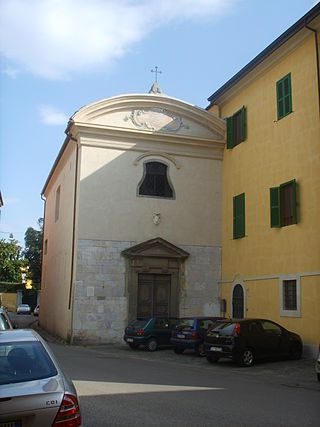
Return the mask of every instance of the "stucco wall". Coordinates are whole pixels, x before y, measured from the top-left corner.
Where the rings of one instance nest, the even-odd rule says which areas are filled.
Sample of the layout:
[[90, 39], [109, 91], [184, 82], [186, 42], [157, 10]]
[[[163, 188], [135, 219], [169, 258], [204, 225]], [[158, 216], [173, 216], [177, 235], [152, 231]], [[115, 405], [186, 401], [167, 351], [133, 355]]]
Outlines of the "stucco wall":
[[[178, 156], [179, 164], [179, 169], [170, 161], [165, 161], [168, 165], [170, 179], [175, 192], [175, 200], [136, 196], [138, 185], [143, 175], [143, 160], [134, 166], [134, 162], [141, 153], [100, 148], [96, 147], [82, 147], [82, 156], [79, 213], [79, 239], [122, 240], [140, 242], [154, 237], [159, 236], [173, 243], [177, 242], [188, 245], [221, 245], [221, 207], [222, 201], [221, 184], [222, 166], [220, 160], [189, 158]], [[152, 217], [153, 213], [161, 213], [161, 221], [159, 225], [154, 225]], [[163, 158], [156, 156], [151, 156], [148, 160], [154, 159], [164, 162]]]
[[[71, 312], [68, 308], [71, 271], [72, 236], [73, 230], [73, 211], [75, 180], [75, 144], [71, 141], [62, 158], [55, 172], [45, 193], [46, 201], [44, 232], [44, 241], [47, 248], [47, 252], [43, 254], [43, 263], [41, 297], [41, 308], [39, 318], [41, 326], [54, 334], [66, 339], [70, 339], [70, 320]], [[55, 217], [56, 192], [60, 185], [60, 202], [59, 217], [56, 222]]]

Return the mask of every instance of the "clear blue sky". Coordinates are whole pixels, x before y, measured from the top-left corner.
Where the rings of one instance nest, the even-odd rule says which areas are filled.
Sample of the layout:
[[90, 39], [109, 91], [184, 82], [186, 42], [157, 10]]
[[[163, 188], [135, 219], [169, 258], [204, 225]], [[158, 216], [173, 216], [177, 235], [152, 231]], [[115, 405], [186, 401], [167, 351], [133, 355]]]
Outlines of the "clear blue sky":
[[43, 202], [40, 197], [41, 191], [65, 137], [64, 132], [69, 117], [82, 106], [103, 98], [126, 93], [146, 93], [155, 79], [150, 70], [156, 65], [163, 71], [158, 80], [162, 89], [167, 95], [187, 101], [201, 107], [206, 107], [208, 97], [316, 4], [314, 0], [0, 0], [0, 190], [5, 204], [1, 209], [0, 238], [8, 238], [10, 233], [23, 244], [25, 231], [29, 226], [37, 228], [37, 219], [43, 216]]

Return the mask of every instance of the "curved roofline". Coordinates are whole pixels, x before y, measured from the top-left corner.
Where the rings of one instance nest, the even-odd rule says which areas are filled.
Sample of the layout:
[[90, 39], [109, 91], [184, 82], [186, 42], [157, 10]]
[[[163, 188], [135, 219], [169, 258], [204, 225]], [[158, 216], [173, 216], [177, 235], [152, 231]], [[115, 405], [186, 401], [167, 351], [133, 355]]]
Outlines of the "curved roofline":
[[231, 88], [237, 84], [240, 80], [252, 71], [255, 67], [261, 63], [268, 57], [284, 44], [297, 33], [304, 28], [314, 19], [320, 14], [320, 1], [308, 12], [273, 42], [259, 54], [237, 73], [207, 99], [211, 103], [205, 108], [208, 109], [224, 94]]

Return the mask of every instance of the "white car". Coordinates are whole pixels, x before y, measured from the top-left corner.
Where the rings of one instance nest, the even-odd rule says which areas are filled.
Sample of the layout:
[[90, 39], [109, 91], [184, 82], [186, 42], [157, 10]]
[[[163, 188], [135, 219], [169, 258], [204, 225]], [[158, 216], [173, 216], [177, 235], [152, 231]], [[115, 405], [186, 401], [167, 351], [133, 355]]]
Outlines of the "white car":
[[319, 382], [320, 380], [320, 343], [319, 345], [319, 351], [318, 356], [315, 367], [318, 380]]
[[16, 311], [17, 314], [31, 314], [31, 307], [27, 304], [19, 304]]
[[40, 307], [38, 303], [33, 312], [34, 316], [39, 316], [39, 311]]

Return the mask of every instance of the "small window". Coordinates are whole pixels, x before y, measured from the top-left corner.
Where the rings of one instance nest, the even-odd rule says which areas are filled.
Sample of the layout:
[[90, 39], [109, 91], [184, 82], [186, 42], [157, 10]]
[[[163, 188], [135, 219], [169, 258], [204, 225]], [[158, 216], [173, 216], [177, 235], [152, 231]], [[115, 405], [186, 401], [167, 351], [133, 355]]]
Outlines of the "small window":
[[56, 191], [55, 209], [55, 222], [57, 222], [59, 218], [60, 204], [60, 186], [59, 186]]
[[297, 222], [296, 182], [297, 181], [293, 180], [276, 187], [270, 188], [270, 218], [272, 228], [281, 227], [290, 225], [298, 223]]
[[44, 243], [44, 254], [46, 255], [47, 254], [48, 246], [48, 239], [46, 239]]
[[164, 164], [159, 162], [152, 161], [144, 163], [144, 175], [141, 184], [139, 185], [139, 189], [138, 194], [142, 196], [147, 196], [169, 198], [173, 199], [173, 190], [170, 183], [167, 175], [168, 171], [168, 166]]
[[244, 106], [232, 116], [227, 118], [227, 148], [230, 149], [239, 144], [246, 139], [246, 109]]
[[243, 193], [234, 197], [233, 198], [233, 238], [236, 239], [241, 238], [245, 236], [245, 194]]
[[284, 77], [276, 83], [277, 95], [277, 104], [278, 120], [279, 120], [287, 115], [292, 112], [292, 106], [291, 83], [291, 75], [290, 73]]
[[289, 278], [284, 278], [280, 280], [280, 314], [283, 316], [300, 317], [300, 283], [299, 279], [295, 278], [287, 277]]

